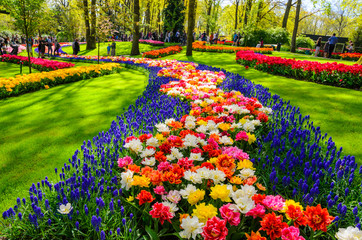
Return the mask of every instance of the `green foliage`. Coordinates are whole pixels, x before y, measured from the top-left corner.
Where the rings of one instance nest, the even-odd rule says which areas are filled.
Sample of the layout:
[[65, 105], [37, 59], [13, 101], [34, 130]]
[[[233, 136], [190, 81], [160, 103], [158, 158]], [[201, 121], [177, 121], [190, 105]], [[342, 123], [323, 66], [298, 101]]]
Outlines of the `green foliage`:
[[[357, 47], [362, 47], [362, 26], [359, 26], [353, 31], [351, 39], [353, 41], [355, 49]], [[358, 50], [357, 48], [356, 50]]]
[[178, 29], [182, 33], [184, 29], [185, 11], [186, 8], [182, 0], [167, 0], [167, 7], [163, 10], [164, 18], [164, 31], [173, 31], [174, 35], [175, 35]]
[[311, 38], [303, 36], [300, 36], [296, 38], [296, 47], [299, 48], [299, 47], [304, 48], [309, 48], [313, 49], [315, 44], [315, 43]]
[[246, 29], [245, 33], [244, 44], [247, 46], [253, 46], [255, 47], [259, 42], [262, 37], [265, 44], [270, 43], [275, 44], [279, 43], [279, 42], [283, 44], [288, 43], [289, 39], [289, 34], [286, 29], [278, 27], [279, 28], [261, 29]]

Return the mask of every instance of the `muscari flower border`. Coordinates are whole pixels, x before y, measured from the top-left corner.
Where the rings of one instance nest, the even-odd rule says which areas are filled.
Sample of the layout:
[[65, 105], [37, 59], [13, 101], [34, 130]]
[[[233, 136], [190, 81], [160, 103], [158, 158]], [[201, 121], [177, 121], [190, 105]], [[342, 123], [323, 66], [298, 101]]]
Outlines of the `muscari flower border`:
[[[74, 154], [59, 172], [55, 169], [60, 181], [53, 183], [47, 177], [39, 183], [32, 185], [29, 190], [30, 204], [24, 197], [23, 202], [18, 197], [16, 206], [4, 212], [5, 223], [10, 225], [3, 232], [6, 236], [13, 237], [25, 235], [31, 237], [48, 236], [89, 238], [94, 237], [130, 237], [134, 239], [145, 233], [140, 229], [143, 217], [135, 218], [129, 207], [123, 207], [127, 202], [122, 196], [122, 191], [117, 180], [115, 163], [123, 149], [124, 141], [128, 136], [152, 132], [155, 124], [170, 118], [179, 119], [190, 110], [189, 104], [178, 99], [170, 97], [158, 91], [161, 85], [178, 79], [158, 77], [157, 72], [162, 68], [127, 62], [117, 62], [131, 68], [142, 68], [149, 72], [149, 83], [142, 95], [121, 115], [111, 124], [111, 128], [106, 132], [101, 132], [90, 141], [84, 141], [80, 151], [77, 149]], [[257, 139], [257, 145], [254, 152], [249, 152], [256, 169], [256, 174], [267, 188], [267, 194], [277, 194], [311, 205], [321, 204], [329, 210], [330, 214], [336, 216], [335, 224], [332, 228], [335, 233], [338, 228], [354, 225], [361, 229], [360, 221], [362, 204], [361, 181], [362, 166], [358, 169], [354, 156], [341, 156], [342, 148], [338, 149], [331, 138], [327, 138], [327, 134], [322, 135], [320, 128], [315, 126], [309, 116], [303, 116], [298, 108], [283, 100], [280, 96], [271, 94], [266, 87], [255, 84], [239, 75], [206, 65], [198, 65], [197, 70], [225, 71], [226, 78], [219, 87], [226, 91], [236, 90], [248, 97], [256, 97], [262, 105], [273, 109], [268, 134]], [[65, 216], [57, 213], [60, 203], [65, 204], [71, 201], [73, 208], [71, 214]], [[24, 211], [31, 224], [22, 222]], [[71, 61], [84, 61], [84, 58], [67, 58]], [[62, 230], [60, 234], [55, 229], [60, 226]], [[109, 58], [100, 61], [110, 62]], [[55, 192], [49, 195], [49, 190]]]

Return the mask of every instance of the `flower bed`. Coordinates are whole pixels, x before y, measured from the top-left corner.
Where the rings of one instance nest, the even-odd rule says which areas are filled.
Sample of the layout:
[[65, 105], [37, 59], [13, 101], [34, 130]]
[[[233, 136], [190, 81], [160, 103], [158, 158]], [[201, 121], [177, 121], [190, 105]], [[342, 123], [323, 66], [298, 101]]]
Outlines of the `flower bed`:
[[362, 53], [342, 53], [344, 54], [340, 54], [341, 59], [346, 60], [358, 61], [359, 59], [362, 55]]
[[[18, 53], [20, 53], [24, 51], [25, 50], [26, 50], [25, 44], [21, 44], [23, 45], [19, 45], [18, 48]], [[9, 46], [5, 48], [5, 50], [7, 53], [11, 53], [13, 49], [11, 46]]]
[[[74, 64], [70, 63], [54, 61], [53, 60], [49, 60], [38, 58], [31, 57], [30, 59], [32, 67], [40, 71], [51, 71], [59, 69], [74, 67]], [[9, 62], [19, 64], [22, 62], [23, 65], [28, 66], [29, 64], [28, 57], [27, 57], [6, 54], [0, 56], [0, 60], [4, 62]]]
[[[136, 59], [124, 58], [124, 63], [146, 67], [150, 72], [150, 81], [145, 92], [128, 111], [113, 122], [111, 128], [83, 144], [80, 151], [76, 151], [61, 171], [55, 170], [61, 179], [53, 183], [47, 178], [29, 189], [30, 201], [18, 199], [16, 206], [3, 213], [3, 217], [10, 223], [3, 233], [10, 238], [29, 236], [35, 237], [47, 234], [49, 238], [62, 234], [76, 238], [115, 238], [136, 239], [146, 232], [155, 239], [162, 236], [169, 238], [173, 235], [189, 238], [220, 239], [243, 239], [246, 231], [248, 238], [261, 239], [268, 236], [272, 239], [305, 239], [301, 235], [309, 239], [333, 239], [334, 235], [339, 239], [345, 239], [352, 234], [361, 234], [359, 220], [361, 216], [360, 175], [353, 157], [349, 156], [342, 157], [331, 139], [325, 142], [326, 136], [294, 107], [276, 95], [272, 96], [266, 89], [239, 76], [216, 68], [171, 60], [156, 61], [148, 59]], [[339, 229], [355, 224], [358, 228]], [[179, 215], [174, 213], [188, 212], [190, 215]], [[159, 221], [163, 225], [159, 232]], [[182, 103], [180, 98], [191, 104]], [[159, 87], [165, 94], [160, 94]], [[261, 194], [265, 188], [266, 194]]]
[[271, 54], [273, 50], [273, 48], [266, 48], [246, 47], [233, 47], [213, 46], [206, 46], [205, 43], [207, 42], [195, 42], [192, 44], [193, 50], [197, 51], [208, 52], [219, 52], [230, 53], [240, 51], [252, 51], [258, 53]]
[[146, 40], [140, 39], [139, 42], [141, 43], [148, 44], [154, 46], [163, 46], [164, 44], [164, 42], [160, 41], [150, 40]]
[[233, 43], [233, 41], [217, 41], [217, 44], [226, 45], [232, 45]]
[[181, 47], [177, 45], [175, 46], [171, 46], [169, 47], [156, 50], [149, 51], [142, 54], [144, 55], [141, 56], [148, 58], [160, 58], [165, 56], [174, 54], [178, 53], [182, 51], [182, 47]]
[[[315, 53], [316, 49], [304, 48], [298, 48], [296, 51], [296, 53], [304, 54], [309, 55], [315, 55]], [[340, 59], [341, 57], [340, 55], [343, 53], [337, 52], [333, 52], [331, 56], [334, 59]], [[324, 50], [320, 49], [318, 53], [318, 57], [324, 57]]]
[[236, 61], [244, 66], [253, 67], [256, 69], [273, 74], [296, 78], [314, 82], [324, 84], [355, 89], [359, 89], [362, 85], [362, 66], [357, 64], [351, 65], [347, 65], [340, 63], [322, 63], [314, 61], [288, 59], [279, 57], [271, 57], [259, 54], [247, 53], [241, 51], [236, 54]]
[[107, 64], [96, 65], [77, 67], [78, 68], [61, 69], [49, 72], [34, 73], [26, 75], [19, 75], [15, 77], [7, 78], [0, 78], [0, 99], [25, 93], [35, 91], [41, 89], [47, 89], [51, 87], [65, 83], [71, 82], [98, 77], [104, 75], [110, 74], [118, 69], [119, 69], [119, 64], [113, 63], [109, 63]]

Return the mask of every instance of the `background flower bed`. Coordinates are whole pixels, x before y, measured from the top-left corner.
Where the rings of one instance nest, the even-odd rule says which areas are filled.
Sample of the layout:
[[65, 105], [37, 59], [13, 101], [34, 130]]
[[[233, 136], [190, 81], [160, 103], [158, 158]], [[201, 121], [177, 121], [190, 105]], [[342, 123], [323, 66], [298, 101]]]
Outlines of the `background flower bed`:
[[[361, 216], [360, 212], [361, 208], [358, 203], [360, 199], [360, 177], [353, 157], [349, 156], [341, 157], [341, 150], [337, 150], [333, 142], [326, 139], [325, 135], [321, 136], [320, 128], [313, 126], [308, 117], [303, 117], [296, 108], [281, 99], [278, 95], [271, 96], [268, 90], [259, 85], [254, 84], [238, 75], [226, 72], [227, 78], [221, 85], [224, 90], [238, 90], [248, 97], [257, 97], [262, 104], [273, 108], [273, 122], [270, 127], [272, 131], [258, 140], [256, 154], [259, 154], [257, 158], [252, 159], [257, 167], [258, 176], [262, 177], [268, 188], [268, 193], [278, 192], [287, 197], [291, 197], [301, 201], [305, 204], [318, 203], [328, 207], [332, 215], [338, 215], [338, 227], [352, 225]], [[82, 146], [83, 156], [88, 164], [92, 162], [97, 165], [100, 176], [108, 174], [107, 165], [103, 162], [116, 159], [117, 154], [112, 146], [117, 144], [120, 150], [119, 140], [124, 139], [122, 133], [123, 129], [133, 129], [126, 136], [136, 133], [140, 117], [126, 122], [120, 121], [118, 125], [115, 121], [108, 133], [101, 133], [93, 139], [93, 147], [90, 141]], [[65, 170], [66, 177], [62, 179], [68, 186], [74, 182], [72, 175], [76, 170]], [[101, 214], [109, 212], [112, 200], [104, 201], [106, 207], [101, 208]], [[108, 235], [113, 226], [104, 225], [103, 215], [101, 215], [101, 226]], [[148, 110], [129, 107], [134, 110], [131, 114], [149, 114]], [[81, 164], [77, 156], [73, 156], [71, 162], [79, 168]], [[66, 225], [75, 230], [77, 225], [74, 218], [69, 220], [72, 224]], [[199, 69], [207, 69], [220, 72], [220, 69], [199, 65]], [[93, 231], [89, 221], [83, 227], [89, 231]], [[96, 202], [93, 197], [93, 210], [92, 214], [96, 215]], [[88, 173], [89, 165], [83, 166], [82, 171]], [[84, 218], [83, 205], [78, 208]], [[72, 193], [63, 192], [69, 197]], [[98, 217], [94, 225], [98, 226]], [[52, 206], [53, 211], [59, 206]], [[146, 132], [138, 130], [139, 134]], [[332, 231], [337, 231], [337, 225]], [[109, 189], [109, 193], [116, 194]], [[73, 216], [77, 216], [76, 209]], [[168, 111], [164, 108], [159, 111]], [[91, 167], [89, 171], [95, 171]], [[76, 183], [80, 184], [76, 177]], [[68, 177], [72, 178], [66, 181]], [[104, 168], [105, 172], [100, 169]]]
[[160, 49], [158, 50], [154, 50], [143, 53], [143, 55], [142, 56], [146, 58], [159, 58], [165, 56], [174, 54], [178, 53], [182, 51], [182, 47], [178, 46], [173, 46], [165, 48]]
[[163, 46], [164, 44], [164, 42], [160, 41], [150, 40], [146, 40], [140, 39], [139, 41], [140, 43], [149, 44], [153, 46]]
[[258, 53], [272, 54], [273, 48], [266, 48], [246, 47], [231, 47], [233, 46], [228, 47], [220, 46], [215, 46], [211, 45], [209, 46], [205, 46], [206, 42], [195, 42], [192, 44], [193, 50], [197, 51], [208, 52], [218, 52], [231, 53], [239, 51], [252, 51]]
[[[38, 58], [30, 57], [31, 66], [34, 68], [40, 71], [54, 71], [52, 70], [67, 68], [74, 67], [74, 64], [70, 63], [61, 62], [50, 60]], [[30, 65], [29, 64], [28, 57], [27, 57], [6, 54], [0, 56], [0, 60], [4, 62], [9, 62], [18, 64], [22, 64], [26, 66]]]
[[0, 78], [0, 99], [42, 89], [47, 89], [54, 86], [66, 83], [97, 77], [104, 75], [110, 74], [116, 71], [120, 68], [119, 64], [113, 63], [109, 63], [107, 64], [95, 65], [66, 69], [60, 69], [50, 72], [33, 73], [26, 75], [19, 75], [15, 77], [9, 78]]
[[240, 51], [236, 55], [236, 61], [241, 64], [247, 67], [253, 67], [256, 69], [273, 74], [286, 76], [318, 83], [355, 89], [359, 89], [362, 85], [362, 65], [354, 64], [356, 65], [347, 65], [340, 63], [322, 63], [311, 61], [304, 61], [268, 56]]

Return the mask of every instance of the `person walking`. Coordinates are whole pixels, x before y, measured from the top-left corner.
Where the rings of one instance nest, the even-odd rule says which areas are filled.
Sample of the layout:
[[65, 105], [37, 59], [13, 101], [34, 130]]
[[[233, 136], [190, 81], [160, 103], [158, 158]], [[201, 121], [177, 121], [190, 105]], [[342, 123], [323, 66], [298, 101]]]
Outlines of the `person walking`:
[[324, 47], [323, 52], [324, 50], [324, 57], [326, 58], [328, 54], [329, 50], [329, 47], [330, 43], [329, 45], [329, 40], [325, 43]]
[[27, 52], [29, 52], [29, 54], [32, 58], [33, 57], [33, 53], [32, 49], [33, 43], [32, 45], [32, 40], [30, 37], [28, 40], [27, 46], [26, 50], [27, 48]]
[[55, 56], [57, 52], [57, 55], [61, 55], [59, 53], [60, 47], [61, 47], [59, 42], [58, 42], [56, 39], [54, 44], [55, 46], [54, 54]]
[[332, 54], [334, 50], [335, 46], [338, 42], [338, 38], [337, 38], [335, 33], [333, 33], [333, 36], [329, 38], [329, 45], [328, 58], [331, 58], [332, 56]]
[[49, 36], [47, 40], [48, 53], [48, 57], [53, 55], [53, 45], [52, 40]]
[[319, 37], [316, 43], [315, 57], [318, 57], [319, 52], [321, 47], [321, 43], [322, 37]]
[[116, 53], [116, 44], [114, 40], [112, 40], [111, 51], [111, 56], [114, 57]]
[[107, 50], [107, 56], [111, 55], [110, 54], [111, 49], [111, 45], [109, 44], [108, 43]]
[[77, 38], [74, 43], [74, 53], [72, 54], [77, 55], [80, 50], [80, 46]]

